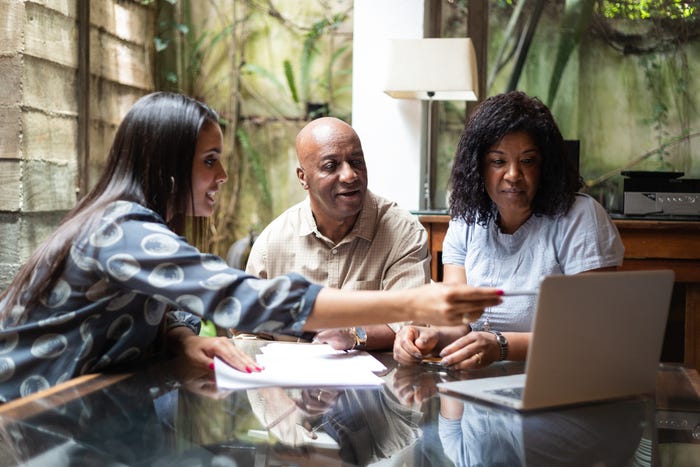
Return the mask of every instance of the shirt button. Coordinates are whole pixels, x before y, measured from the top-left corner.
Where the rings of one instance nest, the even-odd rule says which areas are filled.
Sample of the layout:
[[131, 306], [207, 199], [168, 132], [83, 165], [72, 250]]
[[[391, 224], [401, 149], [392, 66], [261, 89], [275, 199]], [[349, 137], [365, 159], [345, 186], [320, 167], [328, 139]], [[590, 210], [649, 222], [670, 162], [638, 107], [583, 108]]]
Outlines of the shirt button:
[[338, 252], [337, 249], [333, 249], [332, 252], [333, 255], [337, 255]]

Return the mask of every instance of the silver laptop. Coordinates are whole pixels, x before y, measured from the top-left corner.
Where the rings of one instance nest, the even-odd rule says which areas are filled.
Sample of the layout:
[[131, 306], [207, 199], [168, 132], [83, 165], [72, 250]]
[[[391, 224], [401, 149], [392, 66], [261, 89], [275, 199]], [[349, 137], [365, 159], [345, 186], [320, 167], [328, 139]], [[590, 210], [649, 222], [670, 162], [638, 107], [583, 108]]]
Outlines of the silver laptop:
[[674, 280], [673, 270], [656, 271], [608, 272], [587, 273], [570, 276], [548, 276], [541, 282], [533, 325], [533, 333], [528, 350], [524, 374], [511, 375], [442, 383], [438, 385], [440, 391], [479, 399], [521, 410], [527, 410], [628, 397], [655, 392], [657, 368], [659, 363]]

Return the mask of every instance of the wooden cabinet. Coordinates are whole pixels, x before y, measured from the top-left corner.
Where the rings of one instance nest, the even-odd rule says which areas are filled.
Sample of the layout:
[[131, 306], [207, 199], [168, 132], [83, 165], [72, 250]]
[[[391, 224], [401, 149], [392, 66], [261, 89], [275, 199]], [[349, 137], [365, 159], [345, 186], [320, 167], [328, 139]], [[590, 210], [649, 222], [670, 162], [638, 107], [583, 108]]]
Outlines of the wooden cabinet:
[[442, 282], [442, 263], [441, 259], [442, 251], [442, 247], [449, 221], [449, 216], [445, 215], [419, 215], [419, 220], [426, 229], [428, 234], [428, 239], [431, 256], [431, 276], [434, 281]]
[[[683, 355], [683, 363], [692, 368], [700, 369], [700, 222], [635, 220], [627, 220], [615, 219], [614, 222], [620, 233], [625, 249], [624, 263], [619, 270], [673, 269], [675, 273], [676, 287], [674, 291], [674, 304], [680, 304], [682, 317]], [[441, 261], [442, 245], [450, 218], [446, 215], [419, 215], [419, 221], [427, 228], [431, 255], [431, 271], [433, 280], [440, 281], [442, 277], [442, 265]], [[671, 339], [678, 337], [671, 335]]]

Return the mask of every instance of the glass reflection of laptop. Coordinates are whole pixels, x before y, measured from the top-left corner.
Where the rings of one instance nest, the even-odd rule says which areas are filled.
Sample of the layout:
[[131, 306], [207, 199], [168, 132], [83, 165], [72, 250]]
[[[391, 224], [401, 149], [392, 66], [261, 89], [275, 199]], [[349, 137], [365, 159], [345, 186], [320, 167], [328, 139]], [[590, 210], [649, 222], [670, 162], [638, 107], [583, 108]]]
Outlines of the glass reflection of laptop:
[[541, 283], [524, 374], [446, 382], [438, 385], [440, 391], [479, 399], [521, 410], [527, 410], [651, 394], [655, 392], [656, 378], [673, 286], [674, 272], [665, 271], [606, 272], [588, 273], [571, 276], [548, 276]]

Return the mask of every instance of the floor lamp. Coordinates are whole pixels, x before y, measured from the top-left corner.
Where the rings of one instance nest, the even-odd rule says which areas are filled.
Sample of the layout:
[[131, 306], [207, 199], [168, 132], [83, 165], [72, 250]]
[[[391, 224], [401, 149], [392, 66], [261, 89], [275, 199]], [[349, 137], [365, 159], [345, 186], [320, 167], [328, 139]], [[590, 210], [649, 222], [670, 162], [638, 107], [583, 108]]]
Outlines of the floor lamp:
[[384, 92], [394, 98], [403, 99], [428, 100], [428, 106], [426, 140], [426, 170], [423, 187], [424, 191], [422, 208], [428, 211], [432, 210], [432, 168], [433, 164], [432, 135], [433, 102], [439, 100], [477, 101], [478, 82], [475, 50], [471, 40], [467, 38], [424, 38], [422, 39], [392, 39], [389, 44], [388, 71]]

